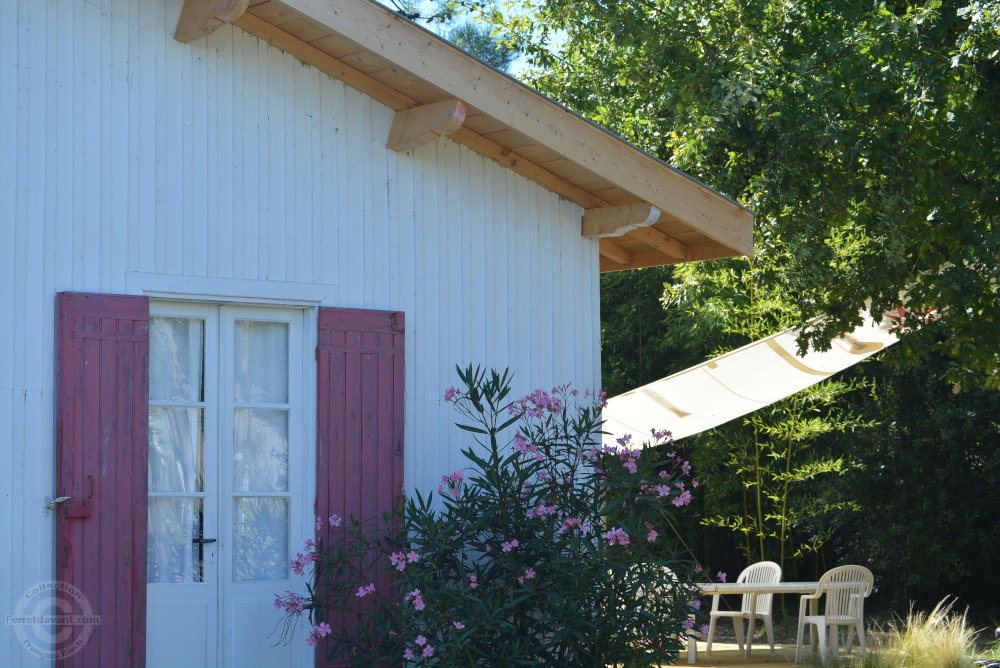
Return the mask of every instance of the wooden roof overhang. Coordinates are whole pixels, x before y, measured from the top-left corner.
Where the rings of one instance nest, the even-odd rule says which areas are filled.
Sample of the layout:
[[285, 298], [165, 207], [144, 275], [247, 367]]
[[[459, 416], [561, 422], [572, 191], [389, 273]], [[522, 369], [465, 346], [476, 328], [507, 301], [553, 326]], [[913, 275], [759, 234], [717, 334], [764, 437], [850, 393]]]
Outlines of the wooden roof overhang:
[[752, 254], [753, 215], [749, 210], [495, 69], [484, 64], [425, 29], [370, 0], [185, 0], [174, 37], [188, 43], [229, 22], [357, 89], [396, 111], [387, 139], [387, 148], [404, 152], [445, 135], [583, 207], [581, 235], [599, 239], [602, 272]]

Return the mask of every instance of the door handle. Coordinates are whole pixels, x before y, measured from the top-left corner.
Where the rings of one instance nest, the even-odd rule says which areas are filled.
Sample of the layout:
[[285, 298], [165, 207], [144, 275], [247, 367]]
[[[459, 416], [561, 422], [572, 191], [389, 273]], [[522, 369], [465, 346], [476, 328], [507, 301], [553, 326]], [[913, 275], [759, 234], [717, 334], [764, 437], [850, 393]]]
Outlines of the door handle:
[[192, 542], [199, 545], [203, 545], [216, 542], [218, 540], [214, 538], [207, 538], [209, 539], [201, 538], [194, 538]]

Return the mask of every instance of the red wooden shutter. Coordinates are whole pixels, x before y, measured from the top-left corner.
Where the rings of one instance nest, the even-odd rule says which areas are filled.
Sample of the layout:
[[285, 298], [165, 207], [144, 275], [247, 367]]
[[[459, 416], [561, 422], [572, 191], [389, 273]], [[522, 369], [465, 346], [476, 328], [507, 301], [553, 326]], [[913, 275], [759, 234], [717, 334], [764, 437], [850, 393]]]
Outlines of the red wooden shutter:
[[[329, 529], [326, 522], [331, 514], [381, 523], [383, 513], [393, 510], [403, 486], [404, 365], [404, 314], [400, 312], [326, 308], [319, 309], [318, 361], [317, 464], [317, 492], [316, 513], [325, 521], [319, 537], [329, 541]], [[321, 644], [317, 651], [317, 665], [325, 665], [325, 650]], [[387, 582], [375, 582], [381, 589]]]
[[[56, 421], [57, 495], [72, 497], [57, 508], [56, 579], [72, 584], [84, 594], [100, 622], [81, 649], [56, 663], [60, 666], [142, 667], [145, 663], [145, 618], [146, 596], [149, 305], [146, 297], [61, 293], [57, 297], [57, 417]], [[66, 626], [67, 632], [80, 633], [80, 626]]]

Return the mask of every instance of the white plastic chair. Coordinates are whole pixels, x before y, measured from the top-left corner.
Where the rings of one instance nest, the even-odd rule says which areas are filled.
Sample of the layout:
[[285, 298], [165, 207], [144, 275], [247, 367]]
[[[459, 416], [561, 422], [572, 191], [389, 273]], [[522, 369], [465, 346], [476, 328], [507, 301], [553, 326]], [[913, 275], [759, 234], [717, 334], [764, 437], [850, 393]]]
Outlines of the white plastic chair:
[[[796, 664], [801, 663], [805, 624], [815, 625], [821, 660], [826, 659], [827, 627], [832, 631], [834, 656], [838, 653], [838, 626], [848, 626], [848, 635], [845, 645], [845, 651], [849, 651], [853, 642], [853, 634], [857, 633], [861, 654], [865, 653], [864, 600], [872, 591], [874, 579], [870, 570], [860, 565], [845, 565], [830, 570], [823, 574], [819, 581], [816, 593], [812, 595], [803, 595], [800, 599], [800, 604], [796, 651]], [[819, 598], [826, 596], [824, 614], [806, 614], [806, 604], [811, 604], [814, 610], [818, 610]]]
[[[744, 651], [743, 628], [743, 619], [750, 619], [752, 594], [743, 594], [740, 610], [719, 610], [720, 595], [712, 596], [712, 605], [706, 647], [706, 656], [710, 656], [715, 627], [719, 617], [733, 618], [736, 638], [741, 651]], [[736, 583], [776, 583], [781, 581], [781, 567], [776, 563], [768, 561], [753, 563], [743, 570], [737, 578]], [[773, 656], [774, 650], [772, 616], [771, 612], [773, 593], [756, 595], [756, 609], [754, 617], [763, 620]], [[753, 628], [749, 628], [746, 641], [752, 644]]]

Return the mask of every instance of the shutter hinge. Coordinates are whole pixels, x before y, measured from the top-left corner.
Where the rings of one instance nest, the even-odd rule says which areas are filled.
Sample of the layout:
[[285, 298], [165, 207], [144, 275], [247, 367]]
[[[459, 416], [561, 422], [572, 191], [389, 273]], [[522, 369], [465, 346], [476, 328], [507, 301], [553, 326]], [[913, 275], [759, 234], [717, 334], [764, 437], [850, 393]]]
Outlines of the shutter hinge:
[[404, 326], [405, 318], [403, 312], [393, 312], [391, 315], [391, 321], [390, 328], [394, 331], [404, 331]]
[[62, 506], [64, 518], [85, 518], [91, 516], [91, 502], [87, 499], [71, 499]]

